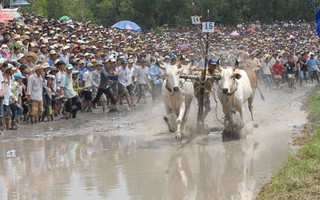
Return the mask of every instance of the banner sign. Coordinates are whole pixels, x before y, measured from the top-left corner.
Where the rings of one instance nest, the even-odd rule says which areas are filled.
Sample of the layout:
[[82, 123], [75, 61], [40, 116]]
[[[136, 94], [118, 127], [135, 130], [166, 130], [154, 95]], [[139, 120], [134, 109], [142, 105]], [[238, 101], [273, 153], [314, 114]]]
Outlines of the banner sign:
[[202, 22], [202, 32], [206, 32], [213, 33], [214, 31], [214, 22]]
[[199, 25], [197, 24], [201, 24], [201, 16], [191, 16], [192, 22], [192, 24]]

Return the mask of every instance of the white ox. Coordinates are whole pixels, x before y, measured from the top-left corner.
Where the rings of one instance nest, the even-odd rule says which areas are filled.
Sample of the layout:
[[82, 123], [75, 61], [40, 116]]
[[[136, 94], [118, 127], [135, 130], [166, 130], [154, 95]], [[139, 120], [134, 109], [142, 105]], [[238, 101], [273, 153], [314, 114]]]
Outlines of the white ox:
[[[165, 79], [162, 86], [162, 96], [164, 103], [167, 116], [163, 117], [168, 126], [170, 132], [176, 132], [176, 139], [181, 139], [182, 134], [180, 133], [184, 131], [186, 122], [187, 122], [187, 118], [189, 114], [190, 108], [191, 103], [194, 97], [194, 92], [193, 83], [189, 82], [184, 79], [179, 78], [180, 73], [186, 69], [190, 68], [191, 64], [182, 66], [179, 61], [176, 65], [170, 66], [164, 66], [158, 63], [158, 64], [165, 72]], [[174, 123], [172, 120], [172, 114], [176, 116], [176, 120]]]
[[[246, 71], [231, 67], [226, 67], [225, 69], [221, 67], [220, 72], [221, 78], [218, 83], [219, 88], [217, 89], [218, 97], [222, 105], [223, 111], [225, 115], [225, 129], [223, 133], [224, 139], [229, 133], [233, 137], [238, 137], [239, 132], [244, 126], [244, 121], [243, 117], [244, 109], [244, 104], [248, 101], [249, 110], [251, 114], [252, 120], [255, 120], [252, 112], [253, 108], [252, 104], [253, 102], [255, 88], [251, 86], [250, 80], [246, 72]], [[233, 115], [238, 111], [240, 115], [240, 124], [236, 130], [237, 124], [234, 123]]]

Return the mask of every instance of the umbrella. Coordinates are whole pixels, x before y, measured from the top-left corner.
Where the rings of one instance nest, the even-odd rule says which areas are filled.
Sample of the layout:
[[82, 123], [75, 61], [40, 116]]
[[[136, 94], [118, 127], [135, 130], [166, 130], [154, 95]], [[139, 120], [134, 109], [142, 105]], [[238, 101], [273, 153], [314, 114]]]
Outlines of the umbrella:
[[221, 31], [222, 30], [216, 29], [214, 29], [214, 33], [220, 33]]
[[180, 50], [188, 50], [189, 49], [189, 45], [185, 44], [180, 44], [182, 45], [178, 45], [176, 48]]
[[7, 12], [11, 17], [15, 18], [19, 18], [22, 16], [17, 12]]
[[70, 19], [71, 18], [67, 16], [63, 16], [61, 17], [60, 17], [59, 21], [69, 21]]
[[131, 21], [123, 20], [124, 21], [120, 21], [113, 25], [112, 28], [124, 29], [131, 30], [139, 32], [141, 31], [141, 27], [139, 26], [135, 23]]
[[15, 7], [19, 7], [30, 6], [30, 3], [26, 2], [28, 1], [22, 0], [18, 0], [16, 1], [12, 3], [11, 2], [11, 6]]
[[240, 35], [237, 31], [233, 31], [230, 35], [231, 36], [239, 36]]
[[246, 31], [249, 33], [255, 33], [257, 32], [253, 29], [251, 28]]
[[1, 12], [9, 14], [11, 17], [15, 18], [19, 18], [22, 16], [18, 13], [20, 12], [17, 12], [18, 8], [14, 8], [16, 9], [1, 9], [0, 12], [3, 13]]
[[7, 13], [3, 12], [0, 12], [0, 20], [13, 20], [14, 18]]

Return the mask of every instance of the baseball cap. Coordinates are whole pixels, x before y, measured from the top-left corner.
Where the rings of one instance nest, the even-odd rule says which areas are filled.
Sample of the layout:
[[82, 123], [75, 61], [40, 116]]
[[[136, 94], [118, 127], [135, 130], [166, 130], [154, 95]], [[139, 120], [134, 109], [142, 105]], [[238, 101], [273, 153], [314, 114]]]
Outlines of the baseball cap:
[[18, 73], [14, 75], [14, 79], [16, 80], [20, 78], [24, 79], [26, 77], [22, 75], [23, 74]]
[[213, 58], [211, 59], [209, 59], [209, 64], [213, 65], [217, 65], [217, 60]]
[[94, 66], [90, 61], [87, 66], [88, 67], [93, 67]]
[[73, 66], [70, 64], [69, 63], [66, 67], [66, 69], [73, 69]]
[[46, 77], [46, 78], [55, 79], [55, 76], [51, 74], [48, 74]]
[[51, 50], [49, 53], [51, 54], [49, 55], [56, 54], [57, 54], [55, 50]]

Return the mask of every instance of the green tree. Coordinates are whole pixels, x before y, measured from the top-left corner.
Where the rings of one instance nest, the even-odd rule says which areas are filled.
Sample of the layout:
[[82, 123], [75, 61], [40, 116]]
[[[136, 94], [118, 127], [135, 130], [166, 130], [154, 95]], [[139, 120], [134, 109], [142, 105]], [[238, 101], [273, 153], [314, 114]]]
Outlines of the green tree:
[[[175, 27], [180, 26], [191, 25], [190, 16], [192, 16], [194, 8], [193, 3], [197, 9], [197, 14], [203, 16], [202, 21], [208, 20], [213, 21], [220, 15], [222, 24], [236, 24], [240, 22], [259, 20], [262, 22], [270, 22], [276, 20], [295, 20], [304, 19], [309, 21], [314, 19], [314, 12], [310, 5], [310, 1], [296, 0], [272, 0], [268, 1], [256, 0], [168, 0], [29, 0], [32, 6], [21, 9], [25, 12], [34, 13], [48, 16], [49, 19], [54, 19], [58, 20], [61, 16], [66, 15], [74, 20], [81, 21], [91, 21], [108, 27], [120, 20], [130, 20], [135, 22], [140, 25], [144, 29], [148, 29], [167, 24]], [[320, 6], [320, 0], [314, 0], [315, 7]], [[210, 10], [209, 20], [207, 18], [207, 10]]]
[[65, 13], [64, 9], [66, 4], [70, 3], [70, 0], [49, 0], [47, 6], [48, 18], [51, 19], [58, 19], [62, 16], [66, 14], [63, 13]]
[[116, 21], [116, 12], [113, 0], [99, 0], [101, 1], [96, 1], [96, 4], [93, 4], [89, 7], [94, 10], [95, 10], [94, 14], [94, 18], [95, 16], [97, 22], [106, 26], [108, 26], [112, 25], [112, 23]]
[[47, 11], [47, 0], [31, 0], [31, 1], [29, 0], [30, 6], [23, 7], [21, 8], [21, 12], [25, 12], [30, 13], [37, 14], [45, 16], [47, 16], [48, 12]]

